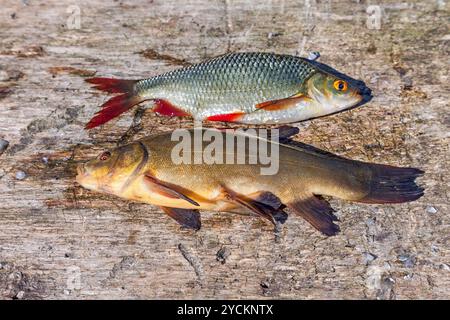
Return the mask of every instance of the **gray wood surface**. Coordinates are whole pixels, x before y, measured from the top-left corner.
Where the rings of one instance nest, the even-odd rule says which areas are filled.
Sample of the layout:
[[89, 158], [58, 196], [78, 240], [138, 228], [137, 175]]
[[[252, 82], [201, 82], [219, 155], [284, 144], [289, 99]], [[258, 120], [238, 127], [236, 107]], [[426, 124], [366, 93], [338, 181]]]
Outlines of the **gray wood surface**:
[[[269, 1], [148, 0], [136, 1], [37, 1], [2, 0], [0, 14], [0, 137], [10, 144], [0, 156], [0, 298], [38, 299], [107, 298], [230, 298], [433, 299], [450, 298], [449, 159], [449, 1]], [[196, 233], [184, 230], [153, 206], [130, 202], [84, 190], [74, 182], [74, 164], [119, 143], [153, 133], [193, 125], [189, 120], [171, 119], [144, 112], [129, 112], [119, 120], [89, 132], [83, 131], [83, 127], [107, 96], [91, 89], [82, 79], [91, 75], [136, 78], [148, 77], [217, 55], [236, 50], [269, 51], [306, 56], [309, 51], [320, 51], [322, 61], [354, 77], [363, 79], [374, 91], [375, 99], [361, 108], [299, 124], [301, 132], [295, 139], [338, 154], [360, 160], [422, 168], [427, 172], [419, 181], [426, 189], [426, 195], [416, 202], [398, 205], [365, 205], [333, 200], [343, 232], [327, 239], [299, 218], [289, 218], [277, 242], [270, 226], [259, 218], [203, 212], [203, 229]]]

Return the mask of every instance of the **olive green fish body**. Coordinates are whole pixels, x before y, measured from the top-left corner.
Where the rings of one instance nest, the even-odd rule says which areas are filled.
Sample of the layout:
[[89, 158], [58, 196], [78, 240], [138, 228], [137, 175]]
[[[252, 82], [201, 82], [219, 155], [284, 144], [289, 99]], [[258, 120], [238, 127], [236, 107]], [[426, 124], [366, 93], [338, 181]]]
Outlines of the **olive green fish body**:
[[[272, 174], [262, 174], [261, 168], [267, 168], [269, 164], [260, 160], [259, 153], [246, 144], [242, 150], [236, 143], [230, 150], [226, 145], [227, 138], [243, 137], [241, 133], [221, 132], [214, 129], [214, 134], [222, 138], [223, 146], [215, 151], [216, 159], [224, 159], [218, 163], [204, 162], [209, 142], [202, 141], [200, 149], [196, 149], [194, 143], [182, 154], [189, 156], [183, 161], [174, 160], [174, 151], [181, 144], [169, 133], [148, 137], [117, 150], [108, 152], [107, 157], [103, 158], [104, 154], [79, 167], [78, 182], [89, 189], [110, 193], [125, 198], [153, 204], [161, 207], [178, 221], [191, 215], [199, 219], [198, 210], [227, 211], [233, 212], [243, 210], [256, 213], [274, 222], [286, 217], [285, 206], [304, 218], [319, 230], [328, 235], [335, 234], [339, 229], [334, 222], [336, 219], [328, 202], [316, 196], [329, 196], [351, 201], [370, 203], [395, 203], [415, 200], [423, 195], [423, 189], [418, 187], [413, 180], [423, 172], [412, 168], [400, 168], [384, 165], [373, 164], [350, 160], [304, 148], [253, 137], [254, 141], [267, 143], [271, 151], [278, 155], [278, 169]], [[246, 154], [245, 161], [238, 163], [237, 158], [242, 153]], [[190, 129], [189, 134], [194, 138], [195, 132]], [[197, 164], [193, 158], [201, 156]], [[204, 134], [206, 130], [196, 130]]]

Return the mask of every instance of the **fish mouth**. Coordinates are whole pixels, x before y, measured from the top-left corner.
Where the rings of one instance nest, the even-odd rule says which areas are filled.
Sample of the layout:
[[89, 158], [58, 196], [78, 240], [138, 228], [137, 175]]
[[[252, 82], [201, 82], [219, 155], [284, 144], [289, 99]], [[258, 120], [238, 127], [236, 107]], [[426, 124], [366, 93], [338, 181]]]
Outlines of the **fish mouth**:
[[351, 110], [367, 103], [373, 98], [372, 94], [372, 90], [364, 85], [359, 85], [361, 86], [355, 86], [349, 97], [351, 102], [342, 110]]
[[77, 172], [76, 181], [81, 184], [81, 182], [86, 176], [86, 170], [83, 164], [79, 164], [77, 167]]
[[356, 108], [367, 103], [373, 98], [372, 94], [372, 90], [364, 85], [357, 87], [357, 94], [360, 98], [360, 101], [348, 109], [351, 109]]

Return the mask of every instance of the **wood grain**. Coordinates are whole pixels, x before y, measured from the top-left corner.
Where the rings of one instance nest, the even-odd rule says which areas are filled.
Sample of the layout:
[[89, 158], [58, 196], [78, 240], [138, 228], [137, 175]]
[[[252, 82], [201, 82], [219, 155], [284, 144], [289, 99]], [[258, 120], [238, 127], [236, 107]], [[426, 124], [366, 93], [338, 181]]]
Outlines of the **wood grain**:
[[[379, 10], [366, 1], [300, 1], [290, 0], [232, 1], [185, 0], [182, 4], [174, 0], [104, 1], [23, 1], [3, 0], [0, 15], [0, 138], [10, 142], [0, 158], [0, 299], [141, 298], [190, 298], [377, 299], [450, 299], [449, 136], [449, 3], [444, 1], [377, 1], [381, 17], [379, 26], [370, 16]], [[169, 218], [153, 206], [124, 201], [82, 189], [74, 182], [75, 164], [109, 147], [153, 133], [193, 125], [190, 121], [156, 116], [142, 107], [101, 128], [86, 132], [82, 127], [108, 97], [89, 88], [82, 78], [93, 74], [135, 79], [154, 75], [217, 55], [236, 50], [269, 51], [306, 56], [309, 51], [320, 51], [322, 61], [354, 77], [361, 78], [374, 90], [375, 99], [361, 108], [300, 124], [298, 140], [341, 155], [361, 160], [417, 167], [427, 172], [420, 182], [426, 189], [425, 196], [416, 202], [398, 205], [366, 205], [331, 201], [340, 219], [341, 234], [327, 239], [300, 219], [289, 218], [277, 241], [270, 225], [257, 218], [229, 214], [203, 213], [203, 228], [198, 232], [182, 230]], [[74, 7], [80, 8], [80, 28], [71, 29]]]

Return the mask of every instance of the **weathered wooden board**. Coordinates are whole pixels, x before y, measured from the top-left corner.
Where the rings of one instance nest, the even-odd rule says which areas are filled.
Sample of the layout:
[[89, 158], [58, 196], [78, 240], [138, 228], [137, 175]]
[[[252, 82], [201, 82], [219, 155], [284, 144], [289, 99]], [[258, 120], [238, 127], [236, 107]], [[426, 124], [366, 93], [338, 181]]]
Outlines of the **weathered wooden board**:
[[[308, 298], [429, 299], [450, 298], [449, 137], [449, 5], [447, 1], [299, 1], [295, 0], [225, 1], [188, 0], [182, 2], [162, 0], [118, 1], [34, 1], [2, 0], [0, 14], [0, 138], [9, 141], [9, 147], [0, 157], [0, 298], [11, 298]], [[340, 218], [341, 233], [337, 237], [325, 238], [300, 219], [289, 218], [277, 242], [269, 225], [256, 218], [225, 214], [203, 213], [203, 229], [196, 233], [183, 230], [153, 206], [129, 202], [84, 190], [74, 183], [74, 165], [108, 147], [149, 134], [192, 125], [189, 120], [163, 118], [148, 112], [127, 115], [101, 128], [86, 132], [82, 128], [107, 96], [90, 89], [82, 77], [92, 75], [138, 78], [147, 77], [213, 56], [236, 50], [255, 50], [304, 55], [311, 51], [321, 51], [321, 60], [352, 76], [363, 79], [373, 89], [375, 98], [362, 108], [303, 123], [297, 139], [335, 153], [355, 159], [423, 168], [427, 173], [420, 181], [426, 188], [426, 195], [416, 202], [399, 205], [364, 205], [332, 201]]]

